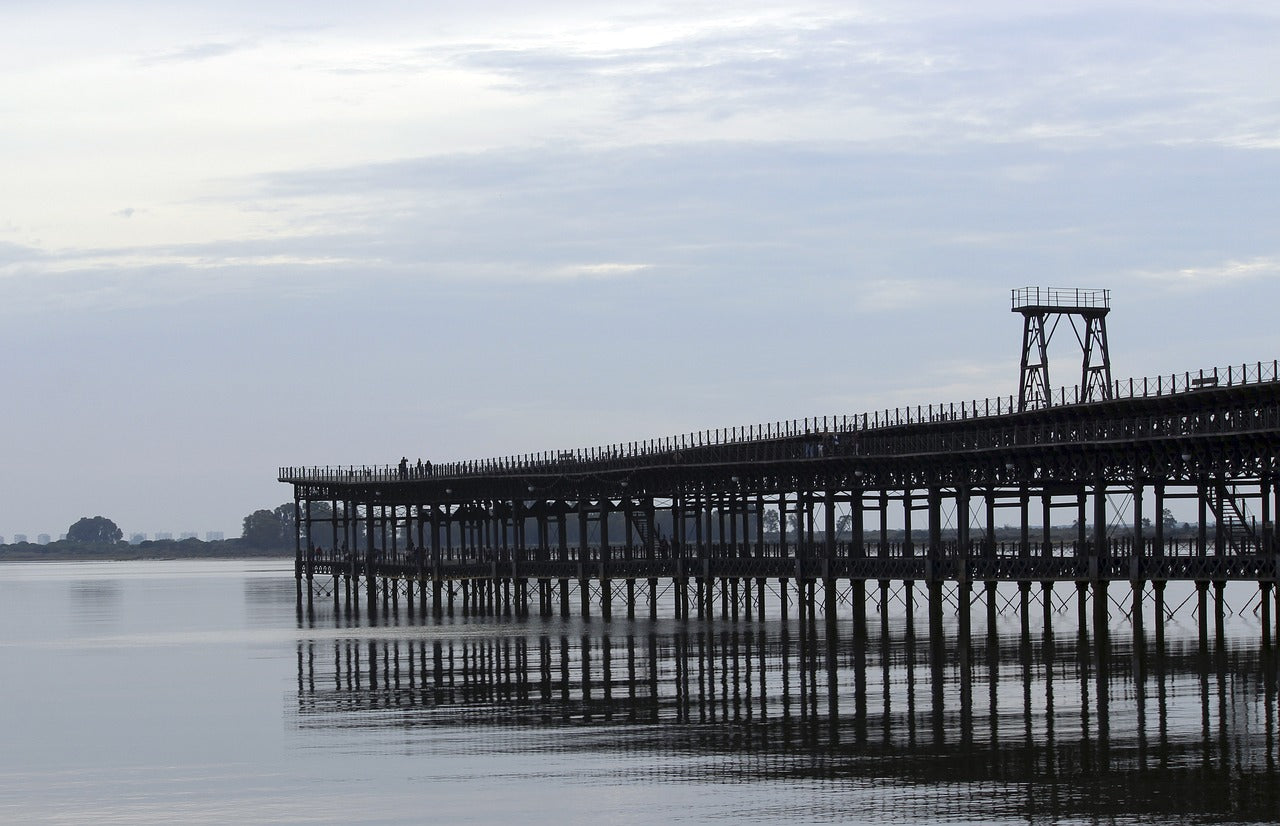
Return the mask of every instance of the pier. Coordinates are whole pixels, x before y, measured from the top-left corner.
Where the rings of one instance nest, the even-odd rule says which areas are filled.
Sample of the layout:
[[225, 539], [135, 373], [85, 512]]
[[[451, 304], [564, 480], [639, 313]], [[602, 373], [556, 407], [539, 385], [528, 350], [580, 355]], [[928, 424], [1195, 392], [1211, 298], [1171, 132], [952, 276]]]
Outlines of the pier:
[[[1231, 581], [1257, 583], [1264, 633], [1269, 638], [1280, 611], [1277, 590], [1277, 456], [1280, 451], [1280, 365], [1274, 360], [1137, 379], [1112, 379], [1106, 344], [1107, 291], [1014, 290], [1012, 310], [1025, 318], [1019, 395], [726, 428], [596, 447], [428, 465], [280, 468], [279, 480], [293, 487], [297, 521], [295, 570], [299, 611], [313, 610], [316, 600], [332, 600], [335, 610], [432, 614], [558, 615], [699, 618], [834, 617], [839, 606], [852, 606], [856, 618], [870, 597], [883, 603], [894, 583], [924, 584], [931, 614], [955, 610], [964, 623], [973, 605], [996, 611], [998, 583], [1015, 583], [1024, 607], [1034, 587], [1051, 600], [1053, 588], [1073, 588], [1081, 609], [1106, 617], [1110, 583], [1131, 584], [1135, 610], [1149, 597], [1163, 611], [1165, 582], [1193, 581], [1202, 607]], [[1062, 318], [1083, 324], [1081, 384], [1054, 391], [1049, 384], [1047, 341]], [[1163, 516], [1171, 505], [1197, 512], [1190, 534], [1171, 535]]]

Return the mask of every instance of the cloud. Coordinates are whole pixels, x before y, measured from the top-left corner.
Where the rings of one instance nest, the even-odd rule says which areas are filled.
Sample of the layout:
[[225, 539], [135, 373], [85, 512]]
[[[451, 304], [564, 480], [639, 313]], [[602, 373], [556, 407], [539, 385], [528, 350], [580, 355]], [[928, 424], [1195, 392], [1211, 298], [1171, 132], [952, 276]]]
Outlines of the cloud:
[[1259, 279], [1280, 277], [1280, 256], [1259, 256], [1244, 260], [1228, 260], [1215, 265], [1137, 272], [1137, 277], [1177, 288], [1209, 288], [1225, 284]]
[[189, 45], [171, 50], [148, 55], [137, 60], [142, 65], [147, 66], [177, 63], [196, 62], [225, 57], [249, 47], [250, 43], [204, 42]]
[[604, 263], [573, 265], [562, 267], [552, 272], [550, 276], [556, 279], [596, 279], [625, 277], [651, 268], [650, 264], [620, 263], [610, 262]]
[[[1265, 252], [1272, 240], [1276, 207], [1255, 184], [1280, 168], [1280, 157], [1237, 149], [1194, 147], [1061, 153], [1030, 148], [960, 146], [946, 153], [818, 143], [708, 142], [605, 148], [576, 145], [456, 154], [274, 173], [219, 181], [218, 195], [167, 207], [177, 215], [232, 213], [257, 233], [184, 244], [141, 244], [41, 251], [30, 247], [0, 248], [0, 275], [6, 279], [57, 276], [69, 290], [77, 278], [134, 271], [168, 272], [168, 285], [137, 300], [172, 302], [184, 283], [195, 293], [243, 288], [290, 289], [305, 280], [320, 286], [397, 278], [449, 286], [530, 284], [546, 290], [561, 285], [643, 282], [716, 285], [716, 302], [746, 309], [762, 301], [788, 301], [788, 293], [828, 297], [813, 304], [813, 312], [855, 311], [864, 314], [958, 304], [1004, 303], [1008, 288], [1028, 283], [1113, 284], [1119, 275], [1180, 269], [1179, 261], [1213, 261], [1222, 249]], [[150, 281], [121, 278], [121, 288], [153, 289]], [[1257, 271], [1260, 262], [1236, 255], [1240, 272]], [[974, 284], [998, 285], [989, 295], [972, 293]], [[141, 208], [121, 237], [143, 216]], [[161, 211], [146, 209], [148, 223]]]
[[866, 142], [905, 141], [924, 146], [967, 141], [1064, 145], [1204, 142], [1247, 147], [1265, 146], [1280, 129], [1280, 93], [1267, 81], [1280, 67], [1273, 44], [1280, 33], [1280, 18], [1264, 11], [1228, 14], [1159, 7], [1114, 9], [1075, 7], [1012, 14], [1000, 4], [979, 5], [954, 14], [944, 8], [876, 16], [820, 9], [751, 17], [709, 17], [656, 29], [667, 35], [642, 38], [572, 36], [446, 45], [433, 51], [459, 68], [487, 73], [501, 86], [521, 94], [541, 96], [547, 106], [572, 99], [584, 114], [609, 117], [615, 125], [592, 124], [591, 134], [614, 141], [664, 140], [692, 131], [738, 138], [762, 138], [807, 133], [810, 138]]
[[47, 254], [36, 248], [15, 243], [0, 241], [0, 273], [3, 273], [5, 268], [21, 263], [27, 263], [45, 258]]

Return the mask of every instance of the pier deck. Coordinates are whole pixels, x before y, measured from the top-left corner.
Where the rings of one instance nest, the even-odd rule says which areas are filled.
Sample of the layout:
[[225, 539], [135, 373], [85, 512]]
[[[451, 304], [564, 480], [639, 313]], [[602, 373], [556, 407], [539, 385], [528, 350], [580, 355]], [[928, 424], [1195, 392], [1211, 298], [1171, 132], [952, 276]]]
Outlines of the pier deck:
[[[458, 597], [464, 610], [568, 615], [573, 591], [581, 614], [609, 617], [619, 599], [629, 615], [646, 606], [655, 616], [660, 593], [672, 592], [677, 617], [710, 616], [718, 592], [723, 614], [764, 616], [767, 582], [777, 582], [781, 611], [833, 610], [838, 599], [858, 600], [867, 580], [952, 583], [967, 593], [974, 583], [1070, 582], [1097, 591], [1113, 581], [1136, 583], [1254, 581], [1264, 590], [1267, 614], [1276, 574], [1277, 457], [1280, 453], [1280, 376], [1275, 361], [1114, 383], [1103, 400], [1087, 400], [1062, 390], [1036, 410], [1020, 410], [1011, 397], [725, 429], [605, 446], [426, 466], [280, 468], [279, 481], [293, 485], [297, 518], [296, 567], [300, 610], [320, 593], [358, 607], [362, 588], [371, 611], [404, 598], [424, 611], [451, 612]], [[1190, 500], [1198, 515], [1190, 531], [1171, 531], [1164, 511], [1178, 500]]]

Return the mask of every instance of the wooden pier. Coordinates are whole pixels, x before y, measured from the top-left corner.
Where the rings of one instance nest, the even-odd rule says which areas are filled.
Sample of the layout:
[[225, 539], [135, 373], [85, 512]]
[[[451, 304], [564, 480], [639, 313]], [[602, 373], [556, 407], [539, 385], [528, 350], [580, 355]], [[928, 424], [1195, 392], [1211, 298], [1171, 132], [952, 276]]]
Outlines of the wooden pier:
[[[424, 466], [280, 468], [279, 480], [293, 486], [297, 513], [296, 587], [300, 612], [330, 598], [335, 609], [409, 612], [532, 615], [658, 617], [759, 619], [835, 612], [839, 604], [862, 605], [871, 586], [886, 593], [892, 582], [926, 583], [932, 612], [944, 610], [944, 584], [966, 618], [975, 587], [985, 589], [991, 607], [997, 582], [1016, 583], [1023, 592], [1067, 583], [1105, 613], [1108, 583], [1131, 583], [1160, 603], [1165, 581], [1193, 581], [1204, 595], [1230, 581], [1251, 581], [1261, 587], [1264, 627], [1271, 631], [1277, 569], [1277, 456], [1280, 451], [1280, 375], [1275, 361], [1108, 384], [1102, 400], [1052, 392], [1035, 410], [1007, 398], [714, 430], [602, 447]], [[1161, 515], [1178, 500], [1190, 500], [1198, 515], [1190, 536], [1170, 537]], [[997, 538], [1002, 524], [1018, 528], [1014, 540]], [[1052, 527], [1074, 524], [1068, 539]]]

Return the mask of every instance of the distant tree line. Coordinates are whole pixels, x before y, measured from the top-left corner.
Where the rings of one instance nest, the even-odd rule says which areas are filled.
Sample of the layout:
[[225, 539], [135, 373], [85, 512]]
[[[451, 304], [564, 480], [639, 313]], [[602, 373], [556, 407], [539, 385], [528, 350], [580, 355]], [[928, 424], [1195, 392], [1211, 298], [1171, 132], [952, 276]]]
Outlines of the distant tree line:
[[[228, 556], [291, 553], [295, 546], [294, 504], [286, 503], [271, 510], [260, 509], [244, 517], [242, 535], [237, 538], [204, 542], [198, 538], [144, 540], [137, 543], [125, 542], [122, 529], [111, 519], [100, 515], [80, 518], [68, 528], [65, 538], [45, 544], [25, 542], [0, 545], [0, 558], [31, 559], [89, 556], [112, 558], [170, 556]], [[323, 510], [313, 505], [313, 515]]]
[[[134, 545], [123, 541], [123, 532], [114, 521], [101, 515], [81, 518], [69, 527], [65, 539], [43, 545], [28, 542], [0, 546], [0, 553], [12, 558], [33, 558], [92, 554], [187, 555], [223, 556], [292, 553], [295, 548], [297, 525], [292, 501], [270, 509], [257, 509], [243, 518], [241, 537], [207, 542], [194, 538], [175, 540], [145, 540]], [[335, 522], [344, 518], [341, 502], [336, 513], [329, 502], [311, 502], [308, 539], [312, 545], [327, 548], [342, 547], [345, 538], [334, 533]], [[416, 532], [409, 531], [401, 520], [393, 532], [378, 525], [372, 536], [376, 548], [395, 542], [401, 549], [417, 542]], [[1194, 525], [1177, 522], [1167, 508], [1161, 518], [1166, 538], [1191, 536], [1197, 529]], [[762, 515], [765, 542], [777, 542], [782, 524], [778, 510], [766, 509]], [[654, 516], [654, 541], [673, 538], [673, 524], [670, 511], [659, 510]], [[626, 542], [625, 514], [616, 511], [608, 516], [608, 532], [613, 544]], [[1078, 533], [1078, 524], [1052, 526], [1053, 539], [1070, 542]], [[852, 540], [851, 517], [844, 513], [836, 518], [837, 539]], [[357, 513], [353, 533], [362, 548], [370, 535], [362, 513]], [[567, 519], [565, 526], [565, 542], [575, 546], [580, 542], [578, 519]], [[741, 521], [737, 526], [737, 541], [757, 541], [755, 516], [748, 518], [748, 535], [743, 535]], [[1020, 528], [1004, 525], [996, 528], [996, 540], [1016, 540], [1020, 535]], [[588, 524], [587, 542], [598, 543], [602, 531], [598, 520]], [[792, 542], [799, 531], [796, 515], [787, 513], [787, 533]], [[720, 542], [720, 518], [713, 516], [710, 527], [710, 541]], [[885, 532], [890, 542], [905, 539], [905, 530], [891, 529]], [[879, 528], [868, 528], [863, 540], [874, 541], [879, 537]], [[927, 541], [927, 531], [912, 530], [912, 540]], [[460, 528], [454, 524], [451, 542], [461, 541]], [[1150, 520], [1144, 519], [1144, 533], [1153, 529]], [[954, 538], [954, 528], [943, 532], [944, 538]], [[632, 542], [641, 543], [640, 532], [635, 531]], [[730, 536], [726, 518], [725, 541]], [[1123, 534], [1130, 533], [1131, 527], [1120, 529]], [[693, 526], [687, 528], [692, 542]], [[824, 533], [820, 525], [814, 534]]]

